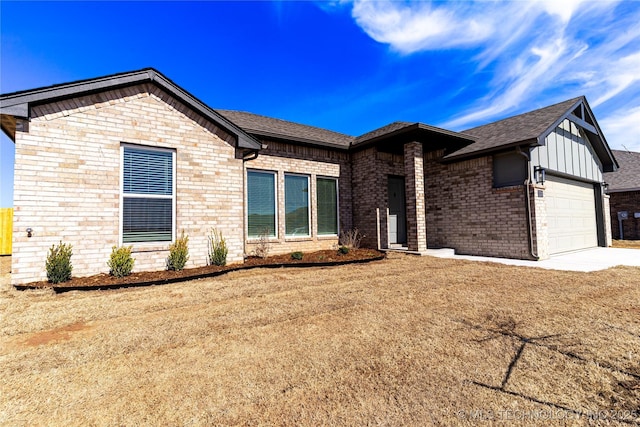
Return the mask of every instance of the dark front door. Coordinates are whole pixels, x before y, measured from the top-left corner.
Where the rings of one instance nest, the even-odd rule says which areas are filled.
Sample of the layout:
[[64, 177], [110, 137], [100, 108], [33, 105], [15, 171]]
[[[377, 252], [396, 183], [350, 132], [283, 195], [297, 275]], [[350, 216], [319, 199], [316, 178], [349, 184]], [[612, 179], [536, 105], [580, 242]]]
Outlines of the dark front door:
[[404, 177], [400, 177], [388, 176], [388, 183], [389, 217], [389, 245], [406, 243], [406, 222], [405, 199], [405, 182]]

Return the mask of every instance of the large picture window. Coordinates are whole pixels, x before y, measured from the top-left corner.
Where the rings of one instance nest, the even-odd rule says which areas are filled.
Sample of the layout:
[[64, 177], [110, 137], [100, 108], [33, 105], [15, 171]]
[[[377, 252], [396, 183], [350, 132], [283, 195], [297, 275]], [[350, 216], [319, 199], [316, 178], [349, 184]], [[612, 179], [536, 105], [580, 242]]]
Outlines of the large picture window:
[[337, 180], [330, 178], [317, 178], [316, 184], [317, 200], [317, 229], [318, 235], [338, 235], [338, 213], [337, 190]]
[[161, 242], [173, 240], [174, 210], [174, 164], [175, 152], [167, 150], [150, 149], [128, 146], [123, 146], [123, 179], [122, 202], [122, 243], [151, 242]]
[[309, 199], [309, 177], [298, 175], [285, 175], [285, 235], [290, 237], [305, 236], [310, 236]]
[[276, 237], [276, 217], [275, 174], [270, 172], [247, 171], [247, 212], [248, 234], [249, 238], [256, 238], [265, 234], [270, 237]]

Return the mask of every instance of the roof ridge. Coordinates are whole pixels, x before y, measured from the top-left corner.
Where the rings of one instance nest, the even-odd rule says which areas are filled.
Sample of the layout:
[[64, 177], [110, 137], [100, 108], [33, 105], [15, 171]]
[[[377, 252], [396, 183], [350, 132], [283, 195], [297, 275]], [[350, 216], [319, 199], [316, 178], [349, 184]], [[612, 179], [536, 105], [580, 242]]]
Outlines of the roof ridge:
[[44, 91], [60, 87], [68, 86], [72, 86], [95, 81], [111, 79], [115, 77], [119, 77], [128, 75], [132, 75], [147, 72], [151, 72], [161, 74], [159, 71], [152, 67], [146, 67], [141, 69], [119, 72], [103, 76], [101, 76], [76, 80], [70, 82], [56, 83], [50, 85], [42, 86], [30, 89], [19, 90], [17, 91], [0, 94], [1, 97], [6, 98], [24, 94], [25, 93], [31, 93], [40, 91]]
[[502, 122], [503, 121], [523, 116], [534, 114], [541, 111], [550, 109], [554, 108], [563, 104], [567, 104], [574, 103], [580, 100], [584, 100], [586, 99], [584, 95], [580, 95], [580, 96], [569, 99], [549, 105], [532, 110], [510, 116], [497, 120], [480, 125], [460, 131], [462, 133], [487, 126]]
[[322, 127], [293, 121], [265, 115], [242, 110], [216, 109], [214, 109], [222, 114], [227, 113], [240, 113], [276, 121], [288, 124], [293, 124], [319, 130], [336, 134], [342, 136], [351, 138], [355, 138], [354, 136]]

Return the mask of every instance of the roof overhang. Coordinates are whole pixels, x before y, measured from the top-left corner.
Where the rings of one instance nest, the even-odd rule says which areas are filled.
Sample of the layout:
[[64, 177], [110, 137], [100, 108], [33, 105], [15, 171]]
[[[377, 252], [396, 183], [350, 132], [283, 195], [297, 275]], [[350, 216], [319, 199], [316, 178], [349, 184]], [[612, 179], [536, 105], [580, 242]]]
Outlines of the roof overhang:
[[5, 126], [6, 117], [30, 119], [31, 110], [33, 106], [91, 94], [144, 83], [151, 83], [158, 86], [204, 117], [220, 126], [231, 135], [235, 136], [237, 147], [255, 150], [261, 149], [261, 143], [188, 92], [154, 69], [149, 68], [141, 70], [81, 81], [0, 95], [0, 113], [2, 117], [2, 129], [11, 139], [15, 141], [15, 133], [11, 134], [9, 128]]
[[244, 127], [243, 129], [248, 133], [256, 137], [271, 140], [279, 141], [307, 146], [312, 146], [320, 148], [326, 148], [335, 149], [343, 151], [348, 151], [349, 147], [345, 145], [338, 144], [293, 136], [280, 133], [271, 132]]
[[381, 151], [397, 154], [402, 154], [404, 144], [411, 142], [418, 142], [422, 143], [424, 152], [444, 149], [448, 151], [457, 149], [475, 142], [471, 136], [431, 126], [421, 123], [413, 123], [390, 132], [379, 135], [352, 145], [352, 149], [356, 151], [367, 147], [374, 146]]
[[617, 170], [619, 166], [596, 120], [594, 115], [585, 98], [581, 97], [575, 104], [568, 109], [566, 113], [561, 116], [544, 131], [537, 139], [537, 145], [544, 145], [547, 136], [553, 132], [566, 118], [582, 128], [589, 140], [596, 154], [600, 160], [603, 166], [603, 172], [613, 172]]
[[607, 194], [614, 193], [631, 192], [635, 192], [640, 191], [640, 187], [634, 187], [632, 188], [618, 188], [614, 189], [608, 188], [606, 192]]
[[517, 141], [507, 144], [501, 145], [497, 147], [491, 147], [486, 149], [474, 151], [471, 153], [458, 154], [454, 153], [447, 155], [442, 159], [443, 162], [448, 163], [490, 155], [507, 151], [517, 148], [532, 147], [539, 145], [536, 139], [530, 139], [528, 140]]

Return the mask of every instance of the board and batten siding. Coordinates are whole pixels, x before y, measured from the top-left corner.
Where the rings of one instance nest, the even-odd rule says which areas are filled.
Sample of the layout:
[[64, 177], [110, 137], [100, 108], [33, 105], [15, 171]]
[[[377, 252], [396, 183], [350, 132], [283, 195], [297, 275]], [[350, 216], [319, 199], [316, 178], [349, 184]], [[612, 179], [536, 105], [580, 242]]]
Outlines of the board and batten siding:
[[545, 145], [533, 148], [531, 152], [531, 167], [540, 166], [550, 171], [555, 171], [581, 178], [588, 181], [597, 182], [603, 182], [602, 169], [602, 164], [595, 153], [588, 139], [580, 127], [566, 118], [559, 126], [545, 138]]

